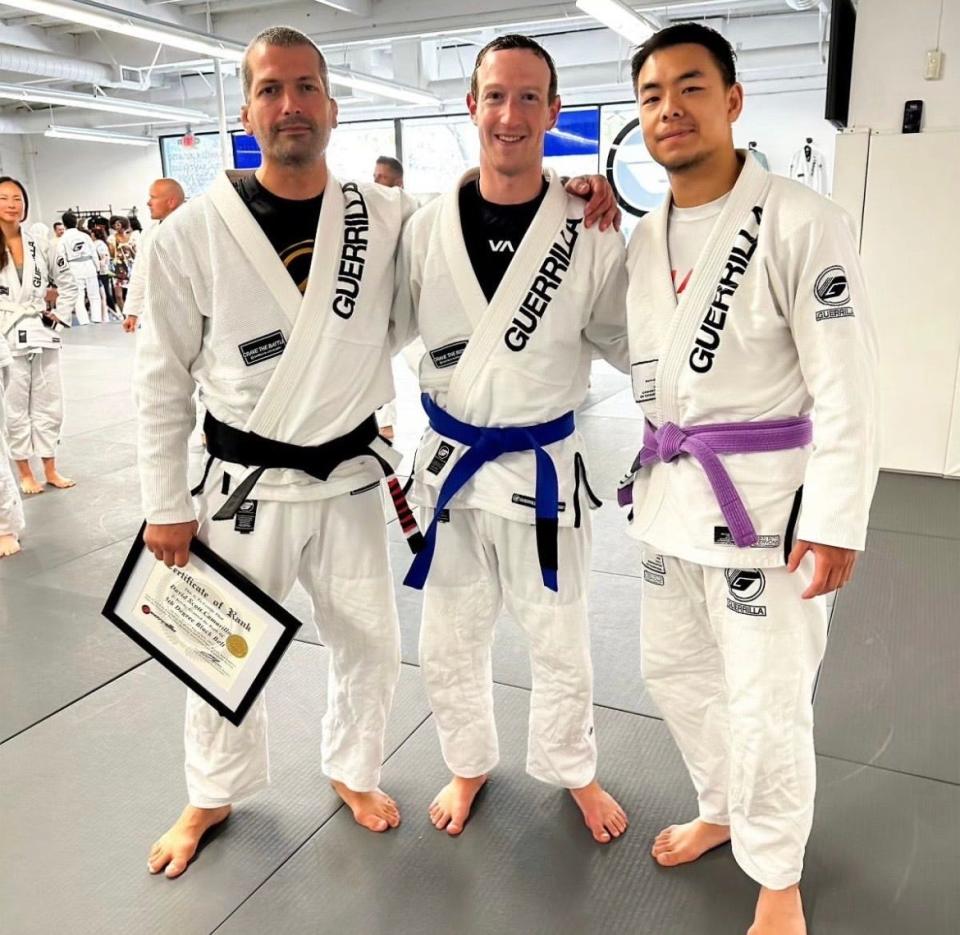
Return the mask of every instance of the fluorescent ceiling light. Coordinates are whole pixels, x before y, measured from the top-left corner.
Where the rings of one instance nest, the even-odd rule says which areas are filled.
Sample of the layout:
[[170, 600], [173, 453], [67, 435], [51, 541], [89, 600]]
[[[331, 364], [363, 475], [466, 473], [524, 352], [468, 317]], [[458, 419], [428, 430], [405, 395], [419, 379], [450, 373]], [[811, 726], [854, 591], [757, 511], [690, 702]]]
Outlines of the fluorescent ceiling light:
[[619, 0], [576, 0], [576, 6], [582, 11], [628, 39], [639, 46], [657, 31], [640, 15]]
[[156, 145], [156, 140], [150, 138], [116, 133], [86, 128], [58, 126], [51, 125], [44, 133], [44, 137], [81, 141], [141, 146], [151, 146]]
[[0, 99], [82, 108], [131, 115], [154, 117], [189, 122], [212, 119], [205, 112], [100, 95], [87, 95], [36, 86], [22, 87], [14, 84], [0, 83]]
[[422, 105], [438, 105], [442, 103], [440, 98], [430, 92], [367, 75], [353, 72], [330, 68], [329, 73], [330, 84], [344, 86], [413, 104]]
[[66, 3], [61, 0], [3, 0], [4, 6], [14, 7], [28, 12], [49, 16], [62, 20], [169, 46], [220, 59], [238, 61], [242, 59], [244, 48], [242, 44], [186, 28], [178, 27], [150, 17], [129, 15], [126, 11], [114, 8], [101, 3]]

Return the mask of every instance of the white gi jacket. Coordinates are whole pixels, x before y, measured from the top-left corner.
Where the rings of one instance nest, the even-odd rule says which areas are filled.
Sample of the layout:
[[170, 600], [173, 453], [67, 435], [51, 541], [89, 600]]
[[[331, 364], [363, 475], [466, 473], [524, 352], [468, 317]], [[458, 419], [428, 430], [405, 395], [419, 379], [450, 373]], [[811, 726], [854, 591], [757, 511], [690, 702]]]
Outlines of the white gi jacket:
[[21, 227], [24, 257], [22, 280], [18, 278], [12, 255], [8, 249], [6, 265], [0, 273], [0, 334], [5, 338], [13, 357], [25, 356], [46, 348], [59, 349], [61, 345], [60, 337], [54, 330], [43, 325], [43, 314], [47, 308], [45, 297], [49, 275], [58, 287], [57, 309], [72, 310], [76, 300], [78, 287], [62, 249], [56, 250], [51, 264], [36, 240]]
[[[294, 445], [317, 445], [348, 433], [394, 396], [388, 337], [396, 251], [403, 220], [412, 207], [399, 190], [371, 184], [341, 184], [330, 174], [325, 191], [306, 294], [302, 296], [270, 242], [224, 172], [206, 193], [181, 207], [160, 226], [140, 264], [146, 262], [144, 325], [138, 338], [134, 390], [139, 412], [138, 456], [144, 511], [149, 523], [181, 523], [195, 518], [187, 477], [187, 440], [196, 420], [192, 392], [199, 383], [202, 402], [214, 417], [231, 426]], [[296, 470], [269, 469], [254, 489], [254, 498], [280, 500], [324, 499], [382, 479], [383, 470], [373, 457], [364, 456], [340, 465], [324, 483]], [[389, 444], [379, 438], [372, 446], [392, 465], [401, 460]], [[238, 480], [250, 471], [246, 466], [227, 464], [225, 469]]]
[[720, 456], [760, 536], [755, 546], [740, 549], [733, 542], [702, 466], [690, 456], [641, 469], [634, 483], [631, 534], [662, 554], [717, 567], [769, 567], [783, 565], [795, 538], [852, 549], [864, 548], [869, 508], [878, 472], [877, 342], [860, 265], [853, 223], [842, 209], [798, 184], [766, 172], [755, 159], [748, 159], [678, 302], [673, 287], [667, 241], [670, 196], [638, 225], [628, 249], [631, 373], [635, 398], [653, 426], [671, 421], [682, 428], [709, 423], [754, 422], [812, 416], [813, 444], [802, 449]]
[[64, 249], [73, 274], [78, 279], [86, 279], [97, 276], [98, 264], [96, 252], [92, 238], [77, 229], [66, 229], [62, 236], [56, 240]]
[[[398, 332], [408, 341], [419, 331], [427, 351], [419, 365], [420, 388], [455, 418], [479, 427], [533, 425], [553, 420], [576, 408], [586, 396], [591, 361], [595, 351], [625, 372], [628, 362], [624, 300], [626, 281], [623, 238], [616, 232], [583, 227], [584, 200], [567, 194], [556, 175], [548, 170], [549, 189], [489, 305], [476, 278], [463, 239], [459, 209], [459, 189], [480, 175], [476, 168], [467, 173], [450, 192], [418, 211], [405, 228], [398, 267], [398, 288], [394, 314]], [[455, 497], [456, 507], [483, 509], [508, 519], [531, 523], [535, 521], [535, 452], [512, 452], [484, 465]], [[582, 501], [592, 499], [583, 488], [585, 445], [578, 431], [567, 438], [543, 448], [556, 465], [559, 481], [559, 525], [574, 526]], [[419, 504], [434, 505], [441, 486], [466, 448], [440, 436], [427, 426], [415, 460], [413, 498]]]

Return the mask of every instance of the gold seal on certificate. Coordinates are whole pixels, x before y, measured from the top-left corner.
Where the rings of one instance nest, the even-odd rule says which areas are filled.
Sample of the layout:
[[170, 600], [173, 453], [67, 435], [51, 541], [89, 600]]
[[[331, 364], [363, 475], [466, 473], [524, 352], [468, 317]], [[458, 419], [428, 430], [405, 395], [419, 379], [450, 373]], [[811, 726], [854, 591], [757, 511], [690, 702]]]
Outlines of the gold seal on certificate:
[[170, 568], [155, 559], [142, 543], [142, 527], [105, 605], [103, 614], [150, 654], [233, 723], [239, 724], [301, 624], [256, 585], [194, 538], [188, 564]]

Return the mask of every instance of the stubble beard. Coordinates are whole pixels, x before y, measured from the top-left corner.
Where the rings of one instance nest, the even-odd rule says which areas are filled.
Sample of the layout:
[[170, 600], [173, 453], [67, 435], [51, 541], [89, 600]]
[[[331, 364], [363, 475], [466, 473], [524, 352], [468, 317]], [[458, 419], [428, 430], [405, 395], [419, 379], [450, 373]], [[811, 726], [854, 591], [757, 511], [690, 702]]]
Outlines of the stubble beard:
[[284, 140], [279, 132], [272, 133], [269, 147], [265, 149], [265, 155], [278, 164], [290, 168], [303, 168], [314, 164], [324, 157], [330, 137], [330, 129], [315, 127], [307, 137]]

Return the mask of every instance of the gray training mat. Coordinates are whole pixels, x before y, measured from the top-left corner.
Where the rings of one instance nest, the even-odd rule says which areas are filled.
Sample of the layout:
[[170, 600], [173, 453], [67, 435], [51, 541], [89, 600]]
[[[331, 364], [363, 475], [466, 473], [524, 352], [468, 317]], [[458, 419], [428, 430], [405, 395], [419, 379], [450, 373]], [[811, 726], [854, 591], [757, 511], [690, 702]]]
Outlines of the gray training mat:
[[[28, 935], [69, 932], [73, 935], [207, 935], [342, 805], [320, 770], [320, 722], [325, 706], [327, 652], [315, 647], [293, 644], [268, 685], [272, 785], [241, 805], [180, 879], [173, 881], [147, 873], [146, 858], [151, 843], [174, 821], [186, 802], [183, 773], [182, 727], [185, 689], [153, 661], [0, 747], [0, 787], [3, 791], [3, 847], [0, 856], [0, 892], [5, 932]], [[404, 666], [388, 732], [387, 752], [396, 749], [428, 715], [418, 673]], [[45, 880], [43, 898], [30, 897]], [[354, 825], [356, 838], [373, 834]]]
[[957, 590], [960, 579], [960, 541], [874, 531], [852, 582], [838, 596], [816, 702], [816, 733], [818, 753], [960, 784], [960, 732], [956, 723], [960, 704], [960, 633]]
[[885, 472], [881, 471], [872, 505], [869, 526], [873, 529], [955, 539], [960, 539], [960, 480]]
[[[387, 764], [384, 781], [406, 807], [400, 832], [383, 841], [354, 840], [346, 815], [336, 815], [218, 930], [226, 935], [258, 935], [282, 917], [285, 935], [357, 932], [366, 935], [498, 935], [508, 932], [554, 935], [718, 935], [745, 932], [752, 918], [756, 888], [738, 868], [727, 845], [715, 850], [692, 866], [662, 869], [649, 856], [650, 841], [663, 826], [694, 814], [694, 795], [677, 752], [663, 725], [656, 720], [599, 709], [596, 716], [602, 780], [628, 811], [632, 823], [623, 839], [606, 846], [593, 844], [568, 793], [536, 782], [523, 773], [527, 700], [517, 689], [496, 688], [502, 760], [461, 838], [451, 839], [431, 826], [425, 811], [433, 795], [447, 780], [432, 722], [427, 721]], [[960, 791], [952, 786], [820, 759], [819, 813], [811, 840], [804, 891], [811, 918], [810, 935], [903, 935], [907, 932], [946, 935], [960, 907], [960, 896], [949, 886], [960, 846], [941, 819], [960, 807]], [[899, 813], [888, 822], [876, 818], [896, 808]], [[903, 844], [917, 849], [904, 856]]]
[[148, 655], [99, 614], [104, 600], [78, 595], [65, 595], [62, 591], [5, 580], [0, 588], [0, 742], [22, 731], [143, 662]]

